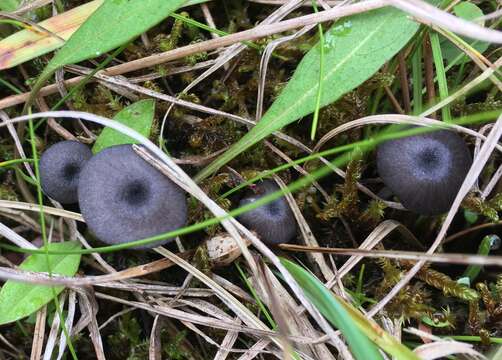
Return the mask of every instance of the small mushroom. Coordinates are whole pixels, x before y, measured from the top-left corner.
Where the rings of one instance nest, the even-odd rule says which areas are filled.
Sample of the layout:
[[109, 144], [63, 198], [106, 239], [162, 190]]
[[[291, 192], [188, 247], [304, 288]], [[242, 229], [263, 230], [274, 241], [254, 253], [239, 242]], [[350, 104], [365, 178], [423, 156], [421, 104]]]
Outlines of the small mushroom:
[[[109, 244], [125, 243], [153, 236], [174, 230], [185, 225], [187, 218], [187, 206], [185, 194], [182, 189], [136, 154], [130, 145], [118, 145], [104, 149], [92, 158], [82, 170], [79, 183], [78, 191], [81, 213], [91, 231], [102, 241]], [[162, 240], [142, 246], [132, 247], [136, 249], [146, 249], [172, 242], [172, 238]]]
[[460, 136], [451, 131], [443, 130], [388, 141], [380, 145], [377, 150], [377, 166], [379, 174], [386, 186], [398, 197], [405, 208], [416, 213], [427, 215], [436, 215], [446, 212], [451, 206], [472, 163], [471, 154], [466, 144]]
[[[287, 243], [296, 235], [297, 227], [296, 221], [293, 213], [286, 199], [282, 197], [274, 201], [246, 212], [238, 216], [238, 220], [244, 225], [250, 229], [255, 231], [264, 242], [270, 244], [276, 244]], [[280, 190], [280, 189], [273, 180], [265, 180], [256, 184], [254, 191], [249, 193], [240, 201], [239, 206], [248, 205], [273, 192]]]
[[92, 153], [88, 146], [76, 141], [69, 140], [56, 143], [42, 153], [39, 164], [41, 186], [43, 190], [48, 196], [61, 203], [66, 204], [76, 203], [78, 199], [77, 192], [78, 182], [80, 171], [88, 160], [92, 157]]

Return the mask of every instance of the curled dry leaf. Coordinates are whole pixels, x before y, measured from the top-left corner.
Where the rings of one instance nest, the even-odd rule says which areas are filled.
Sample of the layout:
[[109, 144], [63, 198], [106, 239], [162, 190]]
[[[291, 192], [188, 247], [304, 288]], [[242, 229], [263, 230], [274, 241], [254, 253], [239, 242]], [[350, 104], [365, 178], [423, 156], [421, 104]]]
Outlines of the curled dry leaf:
[[[220, 266], [226, 266], [230, 264], [241, 255], [241, 251], [239, 247], [233, 238], [233, 237], [227, 234], [221, 234], [216, 236], [215, 236], [206, 241], [205, 245], [207, 250], [208, 256], [212, 264], [217, 267]], [[250, 242], [247, 240], [245, 244], [249, 246]]]
[[48, 31], [41, 31], [40, 29], [30, 28], [20, 31], [0, 41], [0, 70], [7, 69], [57, 49], [63, 45], [63, 40], [67, 40], [80, 26], [103, 2], [103, 0], [95, 0], [58, 15], [41, 22], [37, 25]]

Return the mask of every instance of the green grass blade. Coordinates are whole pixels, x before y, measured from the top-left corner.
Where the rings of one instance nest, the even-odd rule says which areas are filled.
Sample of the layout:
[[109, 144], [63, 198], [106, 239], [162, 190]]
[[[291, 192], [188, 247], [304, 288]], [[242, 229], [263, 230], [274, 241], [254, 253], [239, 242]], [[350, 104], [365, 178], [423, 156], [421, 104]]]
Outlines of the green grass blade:
[[[477, 253], [479, 255], [488, 255], [492, 249], [497, 249], [500, 245], [501, 240], [498, 235], [488, 235], [483, 238], [479, 246]], [[464, 272], [463, 277], [468, 277], [470, 281], [470, 284], [473, 284], [475, 280], [481, 271], [482, 266], [478, 265], [469, 265]]]
[[290, 261], [282, 258], [281, 262], [300, 285], [308, 299], [312, 302], [321, 313], [325, 317], [342, 332], [349, 345], [351, 351], [357, 360], [366, 360], [370, 359], [374, 360], [383, 359], [378, 350], [369, 340], [357, 327], [354, 323], [352, 318], [346, 310], [325, 286], [317, 279], [301, 267]]
[[[311, 140], [315, 140], [316, 131], [318, 126], [318, 122], [322, 93], [323, 85], [324, 63], [325, 44], [324, 37], [324, 33], [323, 29], [322, 24], [318, 24], [320, 57], [319, 58], [319, 78], [317, 95], [311, 130]], [[316, 13], [318, 12], [316, 1], [312, 0], [312, 5]]]
[[[381, 357], [376, 348], [369, 340], [373, 341], [377, 345], [383, 350], [398, 360], [419, 360], [418, 356], [405, 346], [399, 342], [381, 328], [372, 320], [367, 318], [358, 310], [341, 298], [329, 290], [317, 279], [303, 268], [285, 259], [281, 259], [281, 262], [294, 277], [305, 292], [307, 296], [325, 317], [342, 331], [355, 357], [364, 356], [362, 359], [379, 359]], [[360, 351], [363, 346], [369, 353], [360, 354], [353, 350]]]
[[377, 323], [367, 317], [343, 299], [335, 294], [332, 295], [336, 298], [349, 314], [354, 322], [358, 327], [367, 337], [378, 345], [382, 349], [390, 355], [399, 360], [419, 360], [420, 358], [408, 348], [382, 329]]
[[[325, 106], [337, 100], [343, 95], [358, 86], [370, 77], [387, 61], [395, 55], [411, 38], [418, 28], [418, 24], [410, 20], [407, 15], [400, 11], [389, 8], [385, 8], [345, 18], [337, 22], [325, 35], [324, 71], [322, 81], [323, 88], [320, 106]], [[318, 42], [302, 59], [295, 72], [283, 91], [257, 125], [252, 129], [238, 142], [198, 174], [195, 180], [199, 181], [208, 176], [241, 153], [275, 131], [315, 111], [319, 80], [320, 46]]]
[[[448, 87], [442, 52], [439, 38], [439, 34], [435, 33], [430, 34], [431, 45], [437, 78], [438, 80], [439, 93], [440, 101], [448, 97]], [[442, 120], [446, 122], [451, 122], [451, 116], [450, 107], [451, 106], [447, 105], [441, 108], [442, 116]]]

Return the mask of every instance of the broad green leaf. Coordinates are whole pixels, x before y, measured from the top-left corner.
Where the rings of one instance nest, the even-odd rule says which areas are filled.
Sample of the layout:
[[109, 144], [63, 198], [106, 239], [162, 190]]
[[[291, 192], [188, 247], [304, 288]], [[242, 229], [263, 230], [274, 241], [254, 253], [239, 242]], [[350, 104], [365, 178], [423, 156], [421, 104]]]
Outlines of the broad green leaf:
[[369, 360], [367, 359], [377, 360], [382, 358], [378, 350], [360, 330], [356, 326], [352, 318], [340, 303], [335, 299], [330, 291], [316, 278], [301, 267], [290, 261], [282, 258], [281, 262], [300, 285], [308, 299], [313, 303], [320, 312], [326, 318], [342, 332], [347, 342], [352, 353], [357, 360]]
[[158, 23], [183, 4], [186, 0], [106, 0], [78, 29], [55, 55], [39, 77], [32, 90], [30, 96], [23, 109], [24, 114], [28, 112], [38, 92], [58, 68], [70, 64], [97, 57], [130, 41]]
[[49, 69], [53, 70], [65, 65], [75, 63], [99, 56], [104, 53], [116, 48], [138, 36], [164, 19], [173, 11], [183, 4], [185, 0], [106, 0], [80, 27], [57, 53], [48, 65]]
[[42, 32], [32, 28], [19, 31], [0, 41], [0, 70], [7, 69], [47, 53], [60, 47], [65, 43], [60, 39], [67, 40], [79, 27], [103, 2], [103, 0], [95, 0], [43, 21], [38, 24], [45, 29], [60, 37], [58, 38], [46, 32]]
[[0, 3], [0, 11], [6, 11], [8, 12], [16, 10], [19, 5], [20, 1], [21, 0], [1, 0]]
[[[47, 33], [27, 29], [19, 31], [12, 35], [0, 41], [0, 70], [7, 69], [40, 56], [57, 49], [65, 44], [58, 38]], [[102, 4], [104, 0], [94, 0], [80, 6], [41, 22], [39, 25], [57, 35], [66, 41], [98, 7]], [[203, 3], [210, 0], [192, 0], [184, 4], [183, 7]], [[2, 5], [9, 8], [9, 1], [17, 4], [17, 0], [0, 0], [0, 10], [2, 10]], [[10, 6], [11, 10], [15, 10], [16, 6]], [[6, 8], [5, 11], [11, 11]], [[2, 1], [6, 1], [5, 5]]]
[[[8, 280], [3, 286], [0, 291], [0, 325], [12, 322], [28, 316], [36, 311], [49, 302], [53, 297], [53, 292], [50, 286], [36, 285]], [[81, 254], [73, 255], [48, 255], [51, 268], [53, 274], [72, 276], [77, 272], [80, 262]], [[18, 268], [24, 270], [38, 272], [48, 272], [47, 261], [47, 255], [43, 254], [35, 254], [28, 257]], [[50, 251], [68, 251], [81, 249], [79, 243], [75, 242], [65, 242], [61, 243], [51, 243], [48, 247]], [[53, 287], [56, 294], [59, 294], [64, 288], [62, 285]]]
[[[442, 37], [441, 42], [442, 53], [445, 60], [447, 61], [448, 65], [452, 63], [461, 64], [471, 60], [465, 54], [446, 38]], [[468, 1], [464, 1], [453, 7], [455, 15], [466, 20], [474, 20], [484, 15], [481, 9], [476, 5]], [[462, 39], [465, 41], [480, 53], [486, 51], [490, 44], [488, 43], [463, 37]], [[484, 26], [484, 21], [479, 24]]]
[[[136, 102], [119, 112], [113, 119], [128, 127], [135, 130], [146, 137], [150, 136], [154, 114], [155, 104], [153, 100], [148, 99]], [[132, 143], [136, 143], [135, 140], [117, 131], [110, 128], [104, 128], [98, 137], [93, 147], [93, 153], [97, 153], [105, 148], [115, 145]]]
[[[321, 106], [328, 105], [358, 86], [373, 75], [387, 61], [391, 58], [408, 42], [418, 29], [418, 24], [409, 19], [406, 14], [398, 10], [390, 8], [385, 8], [341, 19], [325, 34], [324, 71], [322, 79], [323, 87]], [[311, 113], [315, 110], [317, 92], [319, 81], [319, 67], [320, 45], [316, 44], [303, 58], [292, 77], [284, 89], [257, 125], [246, 134], [243, 138], [197, 175], [197, 180], [203, 179], [232, 159], [267, 136], [287, 125]]]

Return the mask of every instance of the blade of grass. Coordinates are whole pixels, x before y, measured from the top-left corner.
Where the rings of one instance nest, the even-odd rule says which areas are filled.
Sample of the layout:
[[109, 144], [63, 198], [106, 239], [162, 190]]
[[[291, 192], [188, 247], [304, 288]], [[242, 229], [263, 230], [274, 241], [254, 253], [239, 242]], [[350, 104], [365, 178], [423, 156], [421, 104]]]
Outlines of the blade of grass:
[[[441, 48], [439, 36], [435, 31], [430, 34], [431, 45], [435, 67], [438, 82], [439, 93], [440, 101], [448, 97], [448, 87]], [[451, 117], [450, 107], [451, 106], [447, 105], [441, 108], [442, 116], [442, 120], [446, 122], [451, 122], [452, 118]]]
[[[169, 15], [175, 19], [180, 20], [186, 23], [199, 28], [218, 35], [223, 36], [229, 35], [229, 33], [219, 29], [211, 27], [203, 23], [197, 21], [193, 19], [180, 15], [176, 13], [171, 13], [173, 14]], [[253, 48], [257, 50], [262, 50], [262, 47], [252, 42], [248, 41], [243, 41], [243, 43], [249, 47]]]
[[[501, 239], [496, 235], [486, 235], [482, 240], [479, 246], [478, 251], [478, 255], [488, 255], [492, 249], [497, 249], [500, 245]], [[463, 274], [463, 277], [468, 277], [470, 281], [470, 284], [473, 284], [475, 280], [481, 271], [482, 267], [478, 265], [469, 265]]]
[[14, 93], [18, 94], [22, 94], [23, 92], [18, 88], [9, 82], [1, 78], [0, 79], [0, 84], [2, 84], [14, 92]]
[[[318, 124], [319, 112], [321, 104], [322, 93], [323, 85], [324, 63], [324, 57], [325, 45], [323, 28], [321, 23], [318, 24], [319, 42], [319, 47], [320, 51], [319, 58], [319, 76], [318, 89], [316, 99], [315, 109], [314, 111], [311, 132], [311, 140], [314, 140]], [[316, 0], [312, 0], [312, 5], [314, 9], [315, 13], [317, 13], [318, 9], [316, 4]]]
[[275, 330], [277, 327], [277, 325], [273, 319], [270, 313], [259, 297], [254, 288], [247, 278], [247, 277], [244, 272], [241, 268], [238, 262], [235, 262], [234, 266], [235, 265], [242, 279], [248, 288], [251, 293], [252, 296], [257, 303], [258, 306], [263, 313], [265, 317], [269, 323], [272, 329]]
[[281, 262], [285, 268], [289, 271], [304, 291], [307, 297], [316, 307], [321, 313], [325, 317], [341, 331], [345, 338], [354, 357], [359, 360], [375, 359], [373, 360], [383, 359], [377, 348], [368, 339], [355, 325], [352, 318], [340, 303], [326, 287], [316, 278], [301, 267], [294, 263], [286, 259], [281, 258]]
[[396, 359], [419, 360], [420, 358], [404, 345], [399, 342], [395, 338], [385, 331], [374, 321], [367, 317], [343, 299], [337, 295], [332, 293], [332, 296], [338, 300], [338, 301], [345, 309], [362, 332], [371, 340], [377, 344], [378, 346]]

